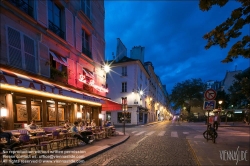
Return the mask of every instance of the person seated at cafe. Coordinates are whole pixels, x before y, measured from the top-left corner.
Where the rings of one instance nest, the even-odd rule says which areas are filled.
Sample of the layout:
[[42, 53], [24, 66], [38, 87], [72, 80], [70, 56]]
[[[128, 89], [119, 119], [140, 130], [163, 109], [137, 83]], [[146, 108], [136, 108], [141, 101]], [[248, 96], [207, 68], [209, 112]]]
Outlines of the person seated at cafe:
[[87, 126], [86, 126], [84, 121], [81, 121], [79, 124], [78, 130], [82, 136], [82, 137], [86, 137], [90, 140], [93, 135], [93, 132], [91, 130], [87, 130]]
[[32, 120], [30, 124], [28, 126], [28, 130], [34, 130], [38, 128], [37, 124], [36, 126], [36, 121], [34, 120]]
[[4, 148], [12, 150], [7, 152], [5, 152], [10, 158], [12, 160], [13, 164], [18, 165], [22, 164], [21, 163], [17, 158], [13, 152], [12, 152], [14, 148], [19, 146], [22, 145], [23, 142], [18, 140], [16, 137], [15, 138], [11, 132], [5, 132], [2, 125], [0, 125], [0, 139], [3, 140], [3, 139], [6, 140], [6, 144], [5, 142], [1, 143], [2, 141], [0, 143], [0, 151], [2, 152]]
[[69, 130], [70, 129], [69, 120], [66, 120], [64, 126], [65, 129]]
[[94, 141], [89, 139], [88, 140], [87, 136], [83, 136], [81, 135], [79, 130], [78, 129], [79, 125], [78, 127], [79, 124], [76, 120], [74, 123], [74, 126], [71, 127], [71, 130], [73, 137], [77, 138], [77, 139], [81, 140], [87, 144], [91, 143], [92, 142]]
[[96, 127], [96, 124], [94, 118], [91, 123], [92, 128], [93, 127]]
[[79, 124], [78, 129], [79, 131], [83, 131], [86, 130], [86, 126], [84, 121], [80, 121]]

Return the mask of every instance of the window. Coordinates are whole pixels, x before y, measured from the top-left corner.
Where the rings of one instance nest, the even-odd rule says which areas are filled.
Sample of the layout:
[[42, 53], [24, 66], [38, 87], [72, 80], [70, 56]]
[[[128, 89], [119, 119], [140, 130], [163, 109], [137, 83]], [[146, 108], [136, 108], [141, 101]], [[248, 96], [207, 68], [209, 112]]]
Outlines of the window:
[[90, 19], [90, 0], [81, 0], [81, 8], [82, 10], [89, 19]]
[[127, 123], [131, 123], [131, 112], [127, 112], [123, 113], [124, 112], [118, 112], [117, 119], [118, 123], [123, 123], [123, 119], [125, 118], [125, 122]]
[[21, 10], [26, 13], [30, 16], [33, 17], [34, 15], [33, 11], [35, 10], [33, 8], [34, 4], [34, 0], [10, 0], [10, 2]]
[[68, 75], [67, 74], [67, 64], [66, 59], [55, 53], [51, 51], [50, 52], [50, 64], [51, 74], [51, 78], [54, 79], [58, 80], [58, 79], [63, 82], [67, 82]]
[[48, 11], [49, 25], [49, 29], [59, 36], [64, 39], [64, 32], [62, 30], [62, 11], [59, 6], [55, 4], [52, 0], [49, 0], [48, 3]]
[[84, 31], [86, 30], [82, 30], [82, 53], [83, 53], [87, 56], [92, 59], [92, 54], [90, 50], [90, 36]]
[[122, 76], [127, 76], [127, 66], [123, 66], [125, 67], [122, 67]]
[[20, 32], [16, 30], [9, 27], [8, 28], [8, 59], [9, 65], [22, 69], [26, 70], [33, 73], [37, 73], [37, 58], [35, 54], [35, 44], [34, 40]]
[[127, 82], [123, 82], [122, 85], [122, 92], [127, 92]]

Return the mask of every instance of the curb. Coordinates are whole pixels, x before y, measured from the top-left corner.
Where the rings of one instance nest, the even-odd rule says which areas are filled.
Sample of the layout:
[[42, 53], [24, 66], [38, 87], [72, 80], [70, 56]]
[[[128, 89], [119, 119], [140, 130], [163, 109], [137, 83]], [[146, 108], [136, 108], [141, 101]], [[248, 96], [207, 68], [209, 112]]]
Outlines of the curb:
[[201, 166], [200, 162], [196, 154], [189, 141], [188, 139], [187, 141], [193, 155], [195, 158], [196, 162], [198, 166]]
[[83, 158], [79, 160], [75, 163], [72, 163], [66, 166], [76, 166], [82, 162], [78, 162], [80, 163], [77, 162], [82, 160], [86, 161], [94, 157], [95, 157], [100, 154], [113, 148], [127, 141], [130, 137], [130, 135], [127, 135], [129, 136], [122, 141], [116, 144], [112, 145], [107, 148], [92, 154], [87, 157]]

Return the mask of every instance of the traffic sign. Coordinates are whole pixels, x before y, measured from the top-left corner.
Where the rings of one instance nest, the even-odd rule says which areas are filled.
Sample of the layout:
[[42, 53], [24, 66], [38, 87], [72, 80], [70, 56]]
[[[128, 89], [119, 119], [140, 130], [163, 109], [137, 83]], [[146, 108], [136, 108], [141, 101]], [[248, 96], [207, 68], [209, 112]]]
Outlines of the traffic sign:
[[206, 90], [204, 97], [208, 100], [214, 100], [216, 97], [216, 91], [212, 89], [207, 89], [209, 90]]
[[214, 100], [207, 100], [209, 101], [204, 101], [203, 109], [206, 110], [214, 110], [216, 106], [216, 101]]

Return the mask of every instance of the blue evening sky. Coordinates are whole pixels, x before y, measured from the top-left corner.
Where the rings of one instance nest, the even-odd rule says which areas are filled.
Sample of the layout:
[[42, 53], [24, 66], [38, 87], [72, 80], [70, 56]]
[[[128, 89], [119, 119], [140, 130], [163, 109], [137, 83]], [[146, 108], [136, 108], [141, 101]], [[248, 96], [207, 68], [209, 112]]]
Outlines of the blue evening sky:
[[[241, 4], [234, 1], [230, 1], [223, 7], [213, 6], [211, 10], [204, 12], [199, 9], [199, 0], [188, 0], [176, 1], [172, 0], [160, 1], [147, 0], [131, 1], [105, 0], [105, 39], [106, 43], [105, 56], [106, 60], [112, 60], [112, 52], [116, 53], [117, 38], [119, 37], [128, 50], [127, 54], [130, 58], [130, 50], [135, 46], [141, 46], [145, 47], [145, 56], [144, 60], [152, 62], [156, 73], [161, 79], [162, 84], [166, 85], [168, 93], [171, 93], [173, 86], [177, 83], [193, 78], [201, 78], [203, 81], [214, 80], [220, 81], [224, 79], [226, 71], [243, 70], [250, 66], [250, 60], [241, 58], [236, 59], [232, 62], [226, 64], [221, 62], [226, 56], [229, 49], [237, 40], [231, 40], [226, 49], [222, 49], [218, 46], [214, 46], [207, 50], [204, 48], [207, 42], [202, 36], [226, 20], [230, 15], [232, 10]], [[243, 34], [249, 34], [250, 30], [249, 25], [243, 28]]]

